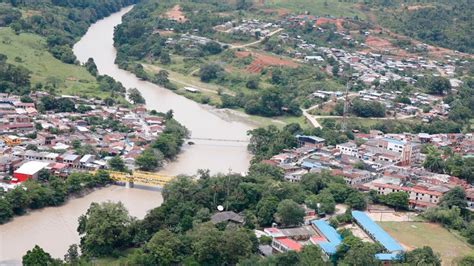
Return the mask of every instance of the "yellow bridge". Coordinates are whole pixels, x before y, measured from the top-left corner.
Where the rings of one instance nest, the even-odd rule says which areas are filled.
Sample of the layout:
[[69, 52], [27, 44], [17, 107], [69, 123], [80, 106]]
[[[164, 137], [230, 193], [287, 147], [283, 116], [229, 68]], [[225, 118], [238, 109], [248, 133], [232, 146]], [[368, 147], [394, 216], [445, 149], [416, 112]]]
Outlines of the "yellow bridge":
[[135, 171], [132, 173], [126, 173], [114, 171], [107, 171], [112, 179], [117, 182], [123, 182], [127, 184], [136, 184], [152, 186], [158, 186], [162, 187], [169, 182], [175, 178], [174, 176], [169, 176], [161, 175], [156, 173], [140, 171]]

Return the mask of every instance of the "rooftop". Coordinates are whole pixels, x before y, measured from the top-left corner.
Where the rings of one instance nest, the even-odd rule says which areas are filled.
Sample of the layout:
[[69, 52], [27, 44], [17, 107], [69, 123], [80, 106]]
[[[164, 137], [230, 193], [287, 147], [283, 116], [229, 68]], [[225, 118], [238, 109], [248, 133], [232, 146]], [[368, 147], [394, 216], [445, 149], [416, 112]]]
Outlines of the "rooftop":
[[403, 247], [396, 241], [378, 225], [369, 217], [363, 212], [359, 211], [352, 211], [352, 215], [359, 225], [373, 237], [379, 243], [384, 246], [384, 248], [390, 252], [397, 252], [404, 251]]
[[31, 161], [23, 164], [20, 168], [15, 171], [15, 173], [19, 174], [32, 175], [36, 174], [38, 172], [49, 165], [49, 163], [36, 161]]

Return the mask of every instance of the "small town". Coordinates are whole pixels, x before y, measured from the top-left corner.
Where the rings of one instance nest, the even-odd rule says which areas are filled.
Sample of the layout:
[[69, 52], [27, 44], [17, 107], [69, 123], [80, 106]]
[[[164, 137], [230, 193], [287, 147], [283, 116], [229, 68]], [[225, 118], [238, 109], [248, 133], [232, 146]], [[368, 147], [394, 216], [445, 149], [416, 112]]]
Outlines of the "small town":
[[386, 266], [391, 265], [474, 266], [474, 55], [473, 6], [471, 0], [164, 0], [63, 0], [17, 1], [0, 1], [0, 266], [86, 265], [181, 265]]

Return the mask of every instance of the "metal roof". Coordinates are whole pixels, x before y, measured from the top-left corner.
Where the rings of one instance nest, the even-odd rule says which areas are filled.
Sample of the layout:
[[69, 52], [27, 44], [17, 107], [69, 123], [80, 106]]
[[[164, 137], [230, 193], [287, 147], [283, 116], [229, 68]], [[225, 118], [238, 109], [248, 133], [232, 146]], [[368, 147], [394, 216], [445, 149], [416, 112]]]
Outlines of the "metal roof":
[[403, 247], [387, 233], [369, 217], [363, 212], [359, 211], [352, 211], [352, 216], [363, 229], [375, 240], [381, 244], [384, 248], [390, 252], [397, 252], [404, 251]]
[[312, 221], [312, 223], [318, 230], [327, 240], [327, 242], [325, 241], [317, 242], [317, 243], [326, 254], [331, 254], [329, 255], [335, 254], [337, 250], [337, 246], [342, 242], [342, 238], [336, 230], [325, 221], [323, 220], [314, 220], [316, 221]]
[[380, 254], [376, 254], [375, 256], [377, 260], [386, 261], [400, 260], [401, 258], [400, 254], [395, 253], [391, 253], [387, 254], [379, 253]]
[[34, 175], [49, 165], [49, 163], [42, 162], [36, 161], [31, 161], [23, 164], [21, 167], [14, 171], [14, 173], [18, 174], [33, 175]]
[[325, 221], [323, 220], [316, 220], [312, 222], [315, 227], [319, 230], [328, 241], [337, 245], [341, 243], [342, 239], [342, 238], [336, 230]]

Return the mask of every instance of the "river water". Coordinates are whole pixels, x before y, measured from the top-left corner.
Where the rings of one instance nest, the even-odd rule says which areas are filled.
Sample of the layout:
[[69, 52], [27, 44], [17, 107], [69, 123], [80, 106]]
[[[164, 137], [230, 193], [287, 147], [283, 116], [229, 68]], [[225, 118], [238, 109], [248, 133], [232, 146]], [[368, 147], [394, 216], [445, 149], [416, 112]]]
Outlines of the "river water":
[[[172, 109], [176, 119], [190, 130], [193, 138], [200, 138], [226, 140], [247, 140], [247, 131], [252, 128], [250, 124], [243, 122], [242, 117], [234, 115], [229, 110], [222, 110], [198, 104], [169, 90], [139, 79], [133, 74], [120, 69], [114, 63], [116, 51], [113, 45], [113, 35], [114, 27], [121, 23], [122, 16], [129, 11], [131, 6], [91, 26], [88, 32], [74, 47], [74, 53], [81, 62], [86, 62], [91, 56], [94, 60], [100, 73], [109, 75], [119, 81], [127, 88], [137, 88], [145, 98], [147, 108], [165, 112]], [[246, 149], [246, 143], [236, 142], [193, 140], [197, 144], [190, 146], [185, 146], [183, 152], [176, 161], [165, 167], [164, 172], [171, 175], [184, 174], [195, 174], [198, 169], [209, 169], [214, 173], [231, 171], [240, 173], [248, 170], [250, 156]]]
[[[119, 69], [114, 63], [116, 52], [113, 46], [113, 35], [114, 27], [121, 23], [122, 16], [132, 9], [128, 7], [92, 25], [86, 34], [74, 47], [74, 52], [80, 61], [84, 62], [90, 57], [94, 58], [100, 73], [109, 75], [121, 82], [125, 87], [139, 89], [147, 101], [147, 108], [165, 112], [172, 108], [176, 119], [187, 127], [195, 138], [237, 140], [247, 140], [246, 132], [253, 127], [244, 121], [242, 117], [236, 116], [232, 112], [201, 105], [153, 84], [140, 80], [130, 73]], [[156, 190], [132, 189], [116, 186], [112, 186], [107, 188], [95, 191], [81, 198], [71, 200], [63, 206], [35, 211], [23, 216], [17, 217], [12, 221], [0, 226], [0, 265], [17, 265], [21, 263], [21, 257], [36, 244], [42, 247], [54, 257], [62, 258], [70, 244], [79, 243], [79, 237], [76, 231], [78, 217], [85, 213], [91, 202], [101, 202], [106, 201], [123, 202], [132, 216], [143, 218], [147, 211], [160, 205], [162, 201], [161, 193]], [[250, 156], [246, 149], [246, 143], [229, 141], [195, 140], [196, 145], [185, 145], [182, 153], [176, 161], [168, 165], [161, 171], [165, 174], [173, 175], [182, 174], [195, 174], [198, 169], [210, 169], [212, 173], [225, 172], [243, 172], [248, 169]]]
[[81, 198], [72, 199], [65, 205], [58, 207], [50, 207], [35, 211], [23, 216], [15, 217], [13, 221], [0, 226], [0, 265], [17, 265], [21, 264], [21, 258], [25, 253], [36, 245], [40, 246], [54, 257], [62, 259], [70, 244], [79, 243], [79, 236], [76, 230], [78, 225], [78, 217], [86, 212], [92, 202], [99, 202], [110, 201], [117, 202], [121, 201], [129, 211], [131, 215], [139, 218], [143, 218], [148, 210], [158, 206], [162, 203], [162, 198], [161, 193], [156, 190], [132, 189], [114, 185], [93, 192]]

